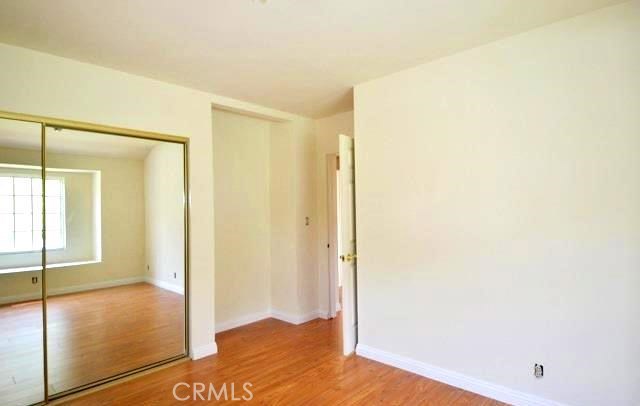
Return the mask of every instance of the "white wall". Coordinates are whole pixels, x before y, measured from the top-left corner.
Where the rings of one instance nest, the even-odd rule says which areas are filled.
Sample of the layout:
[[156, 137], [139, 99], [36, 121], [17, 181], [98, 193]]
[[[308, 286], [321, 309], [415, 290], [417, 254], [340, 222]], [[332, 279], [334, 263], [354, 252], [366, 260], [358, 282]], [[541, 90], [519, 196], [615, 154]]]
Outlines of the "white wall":
[[[356, 172], [360, 344], [545, 398], [574, 405], [638, 405], [640, 400], [640, 118], [640, 2], [634, 1], [567, 20], [357, 86], [355, 92]], [[536, 361], [545, 364], [545, 378], [535, 380], [532, 371]]]
[[295, 191], [294, 196], [297, 202], [296, 209], [296, 238], [298, 245], [297, 260], [299, 279], [298, 290], [300, 313], [304, 315], [313, 313], [318, 311], [317, 278], [317, 265], [316, 234], [317, 230], [316, 197], [316, 183], [315, 172], [316, 164], [315, 143], [313, 129], [313, 124], [311, 120], [306, 120], [300, 124], [295, 135], [294, 157], [297, 166], [292, 168], [295, 178]]
[[338, 154], [339, 150], [338, 136], [341, 134], [353, 136], [353, 110], [320, 119], [314, 120], [316, 159], [316, 170], [317, 224], [317, 240], [318, 288], [318, 308], [324, 314], [328, 313], [329, 282], [328, 267], [328, 253], [327, 245], [329, 241], [327, 215], [327, 167], [326, 159], [328, 154]]
[[271, 315], [289, 322], [299, 323], [318, 316], [316, 245], [315, 145], [312, 120], [299, 117], [284, 122], [272, 122], [214, 109], [213, 118], [216, 221], [216, 317], [218, 330], [224, 330]]
[[183, 146], [175, 143], [163, 143], [154, 147], [148, 154], [144, 161], [145, 254], [147, 269], [145, 275], [147, 281], [163, 288], [179, 293], [184, 293], [184, 191], [184, 171]]
[[[300, 118], [286, 123], [274, 123], [271, 127], [270, 163], [271, 181], [271, 286], [272, 310], [291, 320], [302, 320], [316, 317], [318, 309], [316, 236], [315, 151], [312, 120]], [[309, 225], [304, 221], [309, 216]]]
[[224, 111], [213, 110], [213, 131], [215, 190], [214, 199], [216, 210], [215, 232], [216, 268], [216, 324], [221, 328], [234, 325], [239, 320], [250, 320], [258, 315], [266, 315], [270, 310], [271, 228], [270, 195], [270, 122]]
[[[215, 107], [282, 122], [271, 126], [290, 135], [300, 134], [308, 150], [308, 140], [312, 133], [312, 121], [295, 115], [237, 100], [193, 90], [121, 72], [8, 45], [0, 45], [0, 89], [0, 110], [47, 116], [184, 136], [190, 138], [190, 199], [191, 213], [190, 236], [191, 338], [192, 355], [198, 358], [218, 351], [214, 339], [215, 326], [214, 247], [213, 157], [211, 107]], [[283, 297], [291, 296], [291, 292], [295, 292], [296, 308], [303, 309], [309, 302], [311, 307], [317, 307], [316, 266], [305, 263], [315, 260], [315, 235], [310, 228], [296, 231], [297, 223], [282, 240], [291, 237], [296, 248], [293, 268], [297, 274], [299, 265], [304, 265], [304, 273], [311, 272], [309, 285], [299, 286], [296, 277], [294, 290], [282, 292]], [[296, 207], [294, 219], [300, 221], [299, 214], [310, 215], [315, 222], [315, 196], [297, 202], [295, 185], [310, 175], [306, 173], [292, 180], [282, 201], [288, 200]], [[298, 247], [311, 254], [298, 262]], [[290, 169], [295, 170], [301, 167], [300, 160], [296, 159]], [[315, 288], [310, 292], [304, 291], [311, 286]], [[306, 302], [305, 306], [297, 306], [302, 301]]]
[[214, 223], [212, 207], [213, 203], [213, 174], [211, 128], [211, 104], [215, 102], [253, 108], [248, 104], [112, 70], [7, 45], [0, 45], [0, 89], [0, 110], [11, 111], [84, 121], [185, 136], [190, 138], [191, 219], [191, 345], [196, 357], [215, 352], [214, 331], [214, 258], [213, 247]]
[[293, 144], [284, 124], [273, 124], [271, 129], [270, 150], [271, 159], [270, 164], [271, 184], [270, 207], [271, 229], [271, 308], [281, 312], [294, 314], [298, 312], [297, 299], [297, 244], [295, 236], [297, 215], [294, 194], [294, 179], [292, 171], [295, 166], [292, 162], [293, 158]]

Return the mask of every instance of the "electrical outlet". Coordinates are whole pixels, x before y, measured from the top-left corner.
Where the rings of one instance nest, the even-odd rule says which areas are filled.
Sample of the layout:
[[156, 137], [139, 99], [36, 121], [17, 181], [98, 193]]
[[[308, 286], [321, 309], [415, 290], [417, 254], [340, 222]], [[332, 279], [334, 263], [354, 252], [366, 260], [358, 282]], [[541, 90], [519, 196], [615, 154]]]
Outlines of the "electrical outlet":
[[534, 366], [534, 376], [537, 378], [542, 378], [544, 374], [544, 368], [542, 364], [537, 364], [537, 362]]
[[150, 271], [150, 267], [148, 264], [146, 267], [147, 271]]
[[38, 282], [38, 277], [32, 277], [31, 280], [32, 280], [32, 284], [37, 284]]
[[174, 279], [177, 279], [177, 273], [174, 272], [173, 275]]

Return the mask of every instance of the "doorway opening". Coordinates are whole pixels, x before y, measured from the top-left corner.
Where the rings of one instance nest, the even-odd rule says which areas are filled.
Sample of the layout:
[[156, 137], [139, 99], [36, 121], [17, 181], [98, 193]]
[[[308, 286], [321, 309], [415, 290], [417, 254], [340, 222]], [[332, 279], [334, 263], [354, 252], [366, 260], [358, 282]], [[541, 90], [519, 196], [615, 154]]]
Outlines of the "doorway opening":
[[341, 318], [343, 353], [347, 355], [354, 352], [357, 341], [357, 327], [356, 250], [355, 219], [354, 190], [355, 191], [353, 138], [343, 135], [339, 135], [339, 154], [328, 154], [326, 158], [327, 182], [328, 265], [328, 298], [329, 308], [328, 314], [329, 318]]

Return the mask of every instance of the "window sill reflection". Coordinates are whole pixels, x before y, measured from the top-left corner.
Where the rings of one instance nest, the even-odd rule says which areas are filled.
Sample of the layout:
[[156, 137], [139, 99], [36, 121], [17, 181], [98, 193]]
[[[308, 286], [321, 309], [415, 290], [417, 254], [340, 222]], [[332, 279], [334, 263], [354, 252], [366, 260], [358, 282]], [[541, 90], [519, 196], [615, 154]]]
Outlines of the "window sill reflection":
[[[52, 269], [62, 268], [100, 263], [100, 260], [92, 260], [88, 261], [69, 262], [52, 264], [47, 265], [47, 270]], [[42, 271], [42, 266], [32, 266], [12, 268], [4, 269], [0, 269], [0, 275], [4, 274], [8, 274], [26, 272]]]

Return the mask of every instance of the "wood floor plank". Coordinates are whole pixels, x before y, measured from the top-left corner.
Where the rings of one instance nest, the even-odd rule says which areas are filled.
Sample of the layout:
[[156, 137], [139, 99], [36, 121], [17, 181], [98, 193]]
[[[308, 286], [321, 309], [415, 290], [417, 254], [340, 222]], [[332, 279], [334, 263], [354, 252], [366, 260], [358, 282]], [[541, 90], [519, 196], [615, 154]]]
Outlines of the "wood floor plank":
[[[56, 296], [48, 298], [48, 323], [49, 392], [55, 393], [64, 391], [178, 355], [184, 352], [184, 296], [144, 283], [128, 285]], [[41, 401], [43, 396], [42, 304], [39, 300], [23, 303], [0, 306], [0, 405], [22, 405]]]
[[[250, 381], [254, 398], [251, 403], [267, 405], [496, 405], [505, 404], [355, 355], [345, 357], [341, 353], [340, 319], [326, 320], [319, 319], [296, 326], [271, 318], [262, 321], [218, 334], [216, 338], [220, 353], [200, 360], [187, 362], [66, 402], [71, 405], [161, 405], [205, 403], [201, 401], [179, 401], [173, 397], [173, 386], [179, 382], [213, 384], [216, 389], [223, 384], [235, 384], [237, 396], [242, 396], [242, 384]], [[229, 399], [209, 402], [217, 404], [234, 404], [243, 403]], [[182, 387], [177, 395], [186, 396], [188, 391]]]

